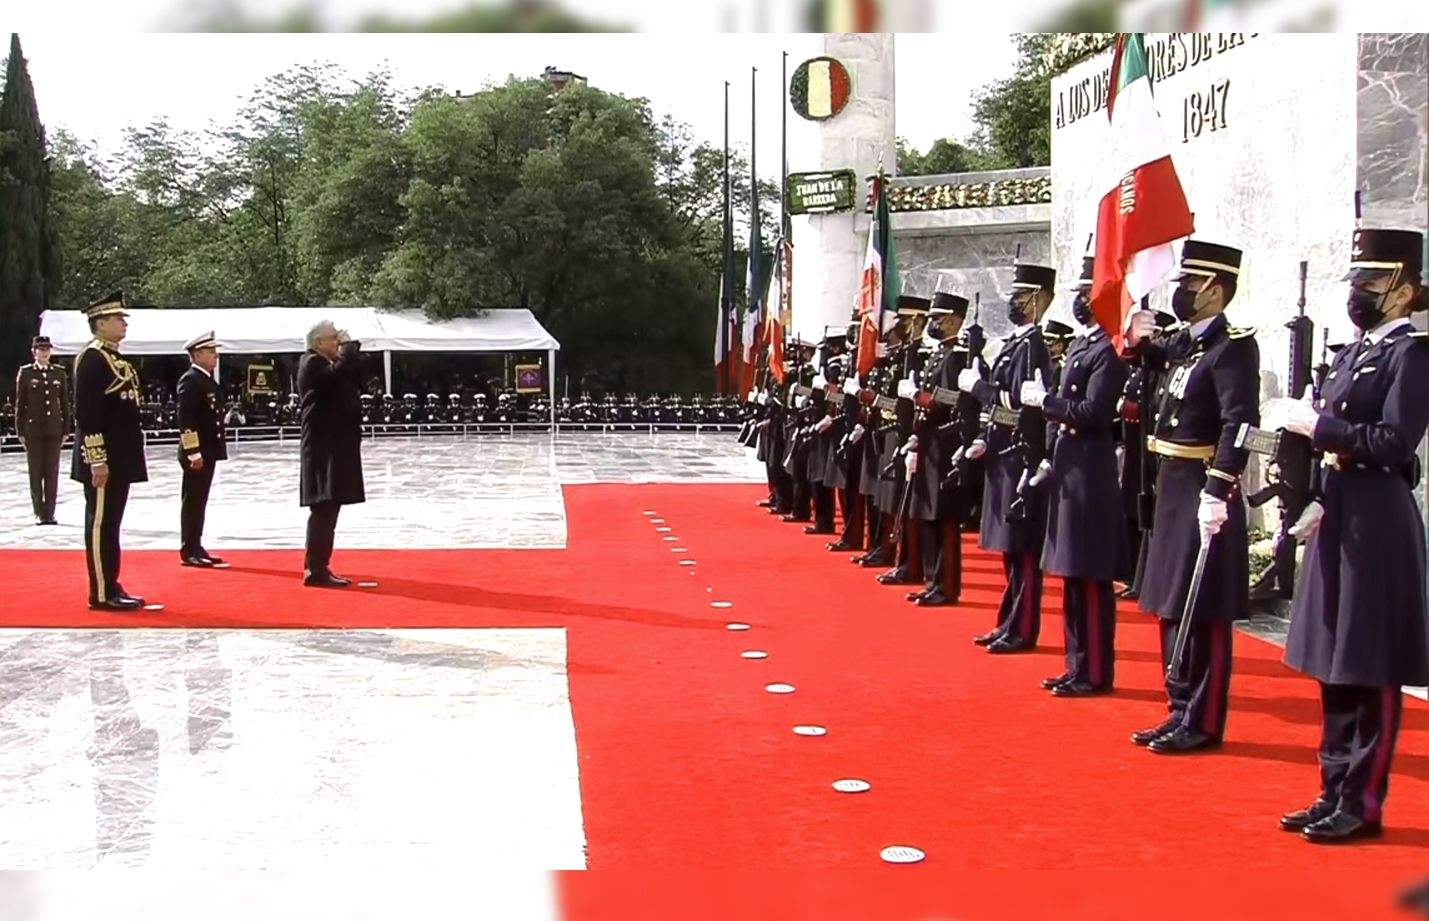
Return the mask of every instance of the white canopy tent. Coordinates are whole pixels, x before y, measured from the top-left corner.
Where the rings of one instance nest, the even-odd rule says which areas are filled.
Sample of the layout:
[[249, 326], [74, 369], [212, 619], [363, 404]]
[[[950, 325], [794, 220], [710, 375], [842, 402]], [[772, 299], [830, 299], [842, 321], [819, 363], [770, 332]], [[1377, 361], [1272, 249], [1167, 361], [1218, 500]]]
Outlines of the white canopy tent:
[[[184, 353], [184, 343], [201, 333], [214, 331], [221, 353], [244, 354], [300, 353], [306, 350], [306, 333], [324, 318], [362, 342], [363, 351], [383, 353], [386, 392], [391, 392], [392, 352], [438, 352], [499, 353], [543, 351], [548, 355], [547, 374], [553, 424], [555, 419], [555, 360], [560, 344], [542, 327], [529, 310], [518, 308], [491, 309], [484, 316], [433, 322], [419, 311], [382, 312], [374, 308], [245, 307], [237, 308], [181, 309], [136, 308], [129, 311], [129, 329], [121, 350], [133, 356], [174, 355]], [[57, 354], [75, 354], [92, 338], [85, 315], [80, 311], [44, 311], [39, 332], [50, 338]]]

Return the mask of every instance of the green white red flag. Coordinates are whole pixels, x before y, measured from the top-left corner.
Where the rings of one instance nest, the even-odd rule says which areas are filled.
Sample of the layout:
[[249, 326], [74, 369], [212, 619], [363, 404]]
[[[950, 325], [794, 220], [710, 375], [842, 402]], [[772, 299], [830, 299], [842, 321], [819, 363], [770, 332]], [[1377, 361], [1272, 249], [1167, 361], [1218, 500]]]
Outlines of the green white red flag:
[[887, 189], [889, 177], [881, 171], [873, 180], [874, 213], [869, 233], [867, 254], [859, 291], [858, 306], [859, 328], [857, 340], [856, 371], [860, 376], [868, 374], [877, 360], [876, 349], [882, 335], [885, 315], [894, 317], [897, 308], [896, 301], [900, 289], [888, 206]]
[[1092, 305], [1095, 318], [1120, 349], [1131, 307], [1167, 278], [1178, 266], [1174, 242], [1190, 236], [1195, 224], [1155, 108], [1145, 46], [1142, 33], [1121, 33], [1116, 41], [1107, 109], [1111, 128], [1107, 153], [1102, 162], [1109, 164], [1098, 214]]

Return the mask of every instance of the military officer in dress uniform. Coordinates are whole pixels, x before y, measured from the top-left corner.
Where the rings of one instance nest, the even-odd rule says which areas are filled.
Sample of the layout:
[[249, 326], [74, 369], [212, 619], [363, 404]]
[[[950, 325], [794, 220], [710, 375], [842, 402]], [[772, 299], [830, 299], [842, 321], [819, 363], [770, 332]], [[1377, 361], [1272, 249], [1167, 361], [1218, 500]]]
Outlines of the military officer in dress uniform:
[[1280, 827], [1317, 843], [1334, 843], [1378, 836], [1403, 704], [1402, 687], [1429, 685], [1429, 605], [1426, 601], [1425, 533], [1413, 492], [1422, 473], [1415, 453], [1429, 426], [1429, 336], [1412, 328], [1409, 314], [1429, 308], [1429, 291], [1421, 281], [1423, 236], [1413, 231], [1360, 229], [1353, 236], [1348, 313], [1364, 338], [1336, 355], [1317, 402], [1289, 399], [1272, 401], [1265, 407], [1264, 426], [1308, 437], [1322, 457], [1315, 497], [1290, 532], [1307, 541], [1292, 609], [1285, 663], [1319, 681], [1322, 705], [1322, 734], [1319, 752], [1321, 792], [1314, 804], [1281, 818]]
[[1028, 484], [1046, 448], [1046, 422], [1041, 413], [1022, 413], [1021, 384], [1031, 380], [1049, 381], [1052, 361], [1038, 325], [1054, 298], [1056, 270], [1048, 267], [1018, 263], [1008, 301], [1008, 317], [1015, 330], [1005, 339], [991, 370], [991, 381], [983, 380], [972, 367], [959, 374], [958, 388], [976, 397], [990, 417], [985, 435], [969, 449], [969, 457], [985, 456], [985, 477], [980, 536], [982, 548], [1001, 553], [1007, 580], [995, 628], [973, 640], [995, 654], [1023, 652], [1034, 648], [1040, 632], [1042, 573], [1038, 565], [1044, 538], [1045, 500], [1040, 489]]
[[[938, 344], [921, 376], [921, 388], [915, 399], [922, 411], [915, 425], [916, 449], [909, 453], [907, 463], [912, 491], [909, 515], [918, 525], [924, 583], [923, 590], [905, 596], [919, 606], [940, 606], [958, 603], [962, 581], [961, 530], [964, 488], [950, 479], [956, 458], [977, 436], [980, 409], [974, 397], [957, 391], [958, 373], [970, 364], [967, 348], [958, 346], [958, 337], [970, 303], [965, 297], [941, 290], [932, 297], [927, 333]], [[954, 395], [955, 406], [936, 400], [934, 396]]]
[[810, 408], [817, 420], [814, 424], [808, 462], [808, 478], [811, 485], [813, 523], [803, 528], [806, 534], [833, 535], [835, 531], [835, 492], [846, 486], [837, 465], [832, 464], [837, 432], [834, 414], [838, 409], [826, 393], [829, 377], [840, 378], [842, 374], [846, 330], [840, 326], [828, 326], [825, 331], [820, 348], [818, 373], [813, 378]]
[[918, 544], [917, 521], [910, 518], [911, 490], [906, 471], [906, 458], [909, 448], [916, 444], [912, 439], [916, 406], [912, 399], [917, 390], [917, 379], [925, 360], [922, 343], [931, 303], [928, 298], [902, 294], [897, 303], [897, 321], [890, 349], [891, 365], [897, 372], [888, 379], [891, 392], [884, 395], [896, 397], [893, 419], [887, 420], [879, 435], [880, 506], [888, 509], [890, 543], [895, 535], [899, 538], [892, 548], [894, 568], [876, 577], [881, 584], [921, 584], [923, 580], [923, 560]]
[[1227, 246], [1190, 239], [1184, 246], [1180, 274], [1172, 300], [1173, 312], [1188, 327], [1166, 340], [1154, 341], [1155, 317], [1144, 310], [1132, 315], [1127, 339], [1143, 360], [1168, 368], [1166, 382], [1160, 389], [1157, 412], [1149, 427], [1148, 448], [1158, 456], [1154, 517], [1139, 600], [1140, 608], [1160, 617], [1163, 661], [1169, 664], [1201, 545], [1209, 546], [1204, 574], [1191, 616], [1184, 664], [1165, 681], [1170, 717], [1158, 726], [1132, 734], [1133, 743], [1167, 755], [1219, 747], [1224, 731], [1231, 674], [1233, 622], [1249, 618], [1249, 553], [1245, 504], [1240, 487], [1249, 452], [1235, 446], [1241, 424], [1258, 425], [1260, 358], [1253, 330], [1232, 328], [1223, 313], [1236, 291], [1243, 253]]
[[1047, 318], [1043, 324], [1043, 337], [1047, 344], [1052, 363], [1052, 374], [1050, 379], [1044, 383], [1050, 393], [1059, 393], [1060, 379], [1065, 363], [1067, 352], [1077, 332], [1074, 328], [1058, 320]]
[[222, 560], [209, 554], [203, 547], [202, 539], [207, 502], [218, 462], [227, 459], [220, 385], [214, 377], [218, 360], [218, 344], [213, 332], [209, 331], [193, 338], [184, 345], [193, 365], [181, 377], [177, 386], [178, 424], [180, 431], [178, 459], [182, 469], [181, 514], [181, 564], [187, 566], [204, 568], [224, 565]]
[[[1116, 594], [1121, 598], [1136, 600], [1148, 543], [1143, 539], [1152, 523], [1156, 456], [1147, 449], [1142, 416], [1154, 416], [1154, 396], [1165, 381], [1159, 370], [1145, 366], [1132, 351], [1122, 354], [1131, 370], [1120, 405], [1121, 420], [1118, 435], [1121, 451], [1119, 461], [1119, 480], [1127, 540], [1127, 554], [1119, 564], [1117, 579], [1126, 586]], [[1180, 322], [1171, 314], [1156, 310], [1155, 322], [1159, 334], [1167, 334]]]
[[834, 422], [830, 431], [835, 447], [831, 453], [824, 481], [837, 490], [841, 512], [842, 526], [838, 539], [827, 544], [825, 549], [834, 552], [864, 549], [866, 524], [866, 511], [864, 499], [859, 490], [866, 416], [859, 397], [856, 368], [856, 357], [849, 346], [856, 340], [858, 326], [851, 324], [844, 332], [845, 353], [829, 383], [839, 384], [840, 398], [829, 407]]
[[15, 412], [16, 431], [25, 449], [29, 473], [32, 507], [37, 525], [54, 525], [61, 449], [71, 426], [71, 403], [69, 382], [64, 372], [50, 361], [52, 343], [47, 336], [36, 336], [32, 342], [33, 363], [22, 366], [17, 374]]
[[1129, 370], [1092, 314], [1090, 296], [1094, 259], [1085, 257], [1071, 312], [1081, 329], [1067, 348], [1058, 391], [1049, 394], [1037, 379], [1022, 384], [1020, 396], [1027, 412], [1040, 408], [1047, 420], [1048, 454], [1038, 474], [1050, 481], [1046, 533], [1040, 566], [1045, 573], [1062, 577], [1066, 669], [1064, 675], [1044, 680], [1043, 686], [1059, 697], [1077, 697], [1108, 693], [1112, 689], [1114, 672], [1115, 599], [1113, 585], [1117, 565], [1126, 550], [1118, 544], [1124, 539], [1115, 441], [1120, 405]]
[[71, 478], [82, 483], [85, 497], [85, 539], [90, 609], [127, 612], [143, 608], [145, 600], [127, 593], [120, 584], [120, 530], [131, 484], [148, 481], [141, 413], [142, 392], [136, 370], [118, 351], [127, 331], [127, 310], [122, 292], [116, 292], [88, 306], [86, 313], [93, 338], [76, 356], [74, 378], [75, 448], [72, 452]]

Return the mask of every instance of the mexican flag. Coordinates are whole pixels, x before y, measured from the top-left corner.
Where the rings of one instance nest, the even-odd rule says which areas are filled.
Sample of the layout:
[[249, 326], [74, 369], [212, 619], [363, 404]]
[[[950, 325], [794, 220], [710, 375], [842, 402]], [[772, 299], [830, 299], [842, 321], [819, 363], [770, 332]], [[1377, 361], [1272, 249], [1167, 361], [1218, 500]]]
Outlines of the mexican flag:
[[866, 375], [876, 362], [876, 348], [884, 327], [884, 316], [895, 316], [899, 286], [887, 195], [888, 176], [881, 172], [873, 178], [874, 216], [870, 227], [866, 260], [859, 291], [858, 304], [859, 323], [856, 370], [859, 375]]
[[1131, 307], [1175, 270], [1178, 260], [1172, 243], [1190, 236], [1195, 225], [1155, 108], [1142, 33], [1121, 33], [1116, 42], [1110, 80], [1111, 92], [1107, 107], [1111, 130], [1104, 163], [1109, 164], [1098, 214], [1092, 305], [1096, 319], [1119, 349]]
[[783, 346], [784, 338], [781, 316], [791, 303], [791, 293], [792, 247], [787, 238], [781, 237], [775, 242], [773, 270], [770, 294], [765, 303], [765, 318], [760, 340], [769, 348], [769, 369], [775, 380], [782, 385], [785, 379]]

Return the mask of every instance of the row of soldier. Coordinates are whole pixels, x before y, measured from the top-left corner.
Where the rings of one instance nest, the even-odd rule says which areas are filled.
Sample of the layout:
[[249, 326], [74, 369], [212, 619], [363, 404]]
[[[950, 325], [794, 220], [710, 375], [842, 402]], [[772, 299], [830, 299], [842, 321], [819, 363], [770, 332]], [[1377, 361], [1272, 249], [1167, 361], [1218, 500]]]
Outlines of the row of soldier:
[[[1164, 722], [1131, 734], [1132, 743], [1164, 756], [1219, 749], [1227, 724], [1234, 622], [1249, 619], [1249, 539], [1243, 478], [1251, 450], [1267, 452], [1270, 463], [1299, 440], [1316, 459], [1312, 499], [1286, 528], [1288, 539], [1306, 542], [1284, 660], [1321, 684], [1321, 792], [1312, 805], [1285, 814], [1279, 827], [1315, 843], [1341, 843], [1379, 835], [1404, 688], [1429, 684], [1429, 632], [1424, 525], [1413, 497], [1421, 473], [1415, 452], [1429, 426], [1429, 339], [1412, 327], [1409, 315], [1429, 308], [1422, 276], [1422, 235], [1411, 231], [1355, 230], [1346, 310], [1361, 337], [1336, 353], [1320, 392], [1260, 402], [1260, 353], [1254, 330], [1232, 327], [1224, 314], [1238, 290], [1242, 252], [1197, 239], [1185, 243], [1169, 314], [1131, 313], [1119, 351], [1092, 313], [1093, 260], [1086, 258], [1070, 307], [1077, 329], [1059, 360], [1043, 321], [1056, 296], [1054, 269], [1018, 264], [1006, 306], [1012, 329], [990, 364], [967, 298], [941, 290], [930, 300], [905, 296], [881, 328], [829, 328], [820, 346], [795, 338], [781, 384], [768, 381], [749, 396], [752, 415], [741, 436], [767, 465], [770, 495], [759, 504], [812, 534], [835, 535], [835, 504], [842, 509], [842, 527], [829, 551], [863, 551], [853, 563], [890, 569], [877, 577], [884, 584], [920, 586], [905, 598], [921, 606], [955, 605], [961, 592], [961, 531], [976, 528], [982, 548], [1002, 555], [1006, 582], [995, 625], [973, 639], [990, 654], [1024, 654], [1040, 642], [1043, 575], [1062, 577], [1065, 672], [1041, 683], [1055, 697], [1082, 698], [1112, 693], [1115, 668], [1115, 582], [1159, 621], [1168, 713]], [[858, 339], [877, 337], [872, 367], [857, 367]]]

